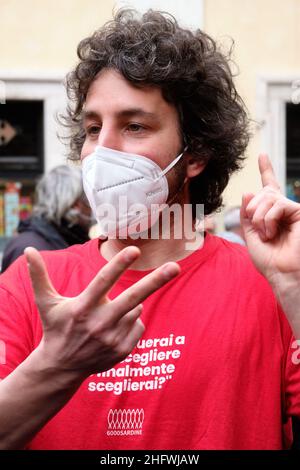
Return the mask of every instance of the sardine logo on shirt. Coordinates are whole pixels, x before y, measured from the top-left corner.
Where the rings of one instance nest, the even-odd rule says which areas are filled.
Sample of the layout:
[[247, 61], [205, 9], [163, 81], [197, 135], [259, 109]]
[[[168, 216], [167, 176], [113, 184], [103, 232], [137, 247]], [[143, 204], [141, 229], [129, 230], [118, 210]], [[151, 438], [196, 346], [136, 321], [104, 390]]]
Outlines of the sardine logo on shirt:
[[107, 417], [108, 425], [107, 436], [123, 436], [142, 435], [142, 428], [145, 414], [143, 409], [110, 409]]

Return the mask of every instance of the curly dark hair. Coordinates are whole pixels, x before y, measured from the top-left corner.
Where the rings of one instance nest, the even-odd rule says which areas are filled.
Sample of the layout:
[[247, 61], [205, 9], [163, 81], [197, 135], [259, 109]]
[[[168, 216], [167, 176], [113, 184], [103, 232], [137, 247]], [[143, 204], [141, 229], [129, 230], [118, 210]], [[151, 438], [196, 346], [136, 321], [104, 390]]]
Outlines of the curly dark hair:
[[157, 86], [161, 88], [164, 99], [176, 106], [180, 119], [182, 132], [185, 142], [194, 158], [207, 162], [204, 171], [190, 181], [190, 195], [193, 208], [197, 204], [204, 204], [205, 214], [210, 214], [222, 205], [222, 193], [227, 185], [231, 174], [241, 168], [249, 138], [249, 120], [245, 106], [234, 85], [230, 63], [231, 49], [227, 55], [219, 50], [216, 43], [209, 35], [199, 30], [194, 32], [181, 28], [173, 16], [167, 13], [150, 10], [140, 17], [135, 10], [123, 9], [117, 11], [113, 19], [79, 43], [77, 53], [80, 60], [75, 69], [68, 74], [66, 81], [67, 93], [70, 100], [64, 120], [65, 125], [70, 128], [70, 159], [78, 161], [85, 136], [82, 121], [82, 111], [89, 88], [98, 73], [104, 68], [114, 68], [135, 86]]

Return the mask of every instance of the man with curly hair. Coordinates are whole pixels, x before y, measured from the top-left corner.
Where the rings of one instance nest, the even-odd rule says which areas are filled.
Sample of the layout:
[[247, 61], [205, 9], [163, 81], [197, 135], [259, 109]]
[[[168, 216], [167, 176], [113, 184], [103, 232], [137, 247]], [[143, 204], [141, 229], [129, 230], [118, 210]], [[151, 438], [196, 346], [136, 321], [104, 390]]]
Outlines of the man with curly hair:
[[[201, 31], [192, 32], [181, 28], [171, 15], [150, 11], [140, 17], [134, 11], [120, 10], [113, 20], [80, 43], [78, 49], [79, 63], [66, 79], [70, 103], [65, 123], [71, 130], [71, 159], [82, 160], [85, 190], [96, 217], [101, 225], [104, 217], [103, 206], [114, 214], [102, 227], [105, 237], [60, 251], [39, 253], [31, 248], [0, 277], [1, 344], [5, 346], [0, 368], [0, 447], [6, 449], [278, 449], [291, 445], [291, 416], [300, 416], [300, 375], [297, 338], [300, 334], [299, 293], [300, 271], [300, 206], [282, 196], [267, 156], [261, 154], [259, 164], [263, 188], [259, 194], [247, 194], [243, 197], [241, 219], [250, 256], [244, 248], [208, 234], [198, 237], [192, 227], [177, 238], [176, 230], [186, 213], [180, 210], [171, 217], [170, 237], [160, 227], [152, 238], [152, 228], [157, 226], [172, 203], [187, 211], [196, 224], [197, 205], [203, 204], [206, 216], [221, 206], [223, 191], [232, 173], [240, 168], [249, 137], [247, 113], [234, 85], [228, 58], [221, 53], [213, 39]], [[146, 208], [143, 214], [132, 209], [137, 203]], [[187, 241], [193, 242], [193, 248], [187, 251]]]

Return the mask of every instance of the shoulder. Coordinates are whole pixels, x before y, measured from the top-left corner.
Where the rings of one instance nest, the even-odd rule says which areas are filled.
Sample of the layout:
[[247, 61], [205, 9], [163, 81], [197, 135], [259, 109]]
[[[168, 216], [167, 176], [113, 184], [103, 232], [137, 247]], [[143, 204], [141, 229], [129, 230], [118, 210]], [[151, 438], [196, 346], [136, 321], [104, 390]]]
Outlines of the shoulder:
[[215, 241], [218, 247], [216, 251], [215, 270], [214, 284], [220, 287], [220, 292], [227, 293], [231, 307], [235, 305], [239, 307], [243, 304], [243, 316], [248, 312], [248, 320], [255, 318], [257, 328], [262, 327], [270, 333], [276, 331], [282, 339], [286, 349], [291, 337], [291, 328], [281, 307], [278, 302], [269, 282], [266, 279], [256, 268], [253, 263], [246, 246], [243, 246], [215, 236]]
[[71, 245], [70, 247], [57, 250], [47, 251], [41, 251], [41, 254], [47, 266], [51, 269], [52, 267], [56, 268], [58, 266], [68, 266], [73, 267], [79, 264], [88, 264], [91, 259], [92, 259], [94, 250], [97, 250], [98, 241], [94, 239], [87, 242], [83, 244], [79, 244]]
[[222, 256], [224, 260], [227, 259], [233, 262], [240, 262], [242, 261], [247, 263], [245, 264], [252, 263], [251, 259], [246, 246], [241, 244], [236, 243], [231, 240], [215, 235], [209, 235], [210, 242], [212, 239], [215, 246], [215, 252], [218, 256]]
[[[50, 278], [55, 288], [59, 290], [64, 286], [71, 282], [75, 274], [79, 279], [81, 272], [82, 282], [83, 286], [90, 274], [93, 277], [94, 273], [93, 265], [91, 260], [93, 256], [93, 252], [97, 250], [97, 240], [91, 240], [81, 245], [73, 245], [67, 248], [59, 250], [43, 251], [39, 251], [45, 263]], [[9, 267], [4, 273], [0, 275], [0, 287], [15, 294], [23, 285], [25, 289], [31, 290], [31, 283], [27, 266], [26, 257], [22, 255], [13, 263]]]
[[220, 273], [223, 277], [225, 284], [229, 279], [233, 279], [238, 284], [243, 285], [245, 289], [257, 286], [270, 292], [272, 292], [270, 285], [267, 281], [258, 271], [254, 265], [248, 251], [247, 247], [230, 241], [217, 236], [213, 236], [217, 248], [215, 252], [216, 259], [215, 264]]

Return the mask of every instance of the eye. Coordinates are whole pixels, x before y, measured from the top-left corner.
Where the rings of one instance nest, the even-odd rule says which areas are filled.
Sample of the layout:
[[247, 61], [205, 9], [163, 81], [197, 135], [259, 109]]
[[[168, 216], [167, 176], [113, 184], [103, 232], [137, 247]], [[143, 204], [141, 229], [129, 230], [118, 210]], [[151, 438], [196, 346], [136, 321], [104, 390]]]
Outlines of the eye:
[[87, 134], [90, 135], [96, 135], [100, 132], [101, 128], [102, 127], [94, 125], [89, 127], [88, 127], [86, 131]]
[[135, 133], [140, 132], [145, 130], [145, 127], [143, 125], [136, 123], [130, 123], [132, 124], [128, 124], [127, 129], [131, 132]]

